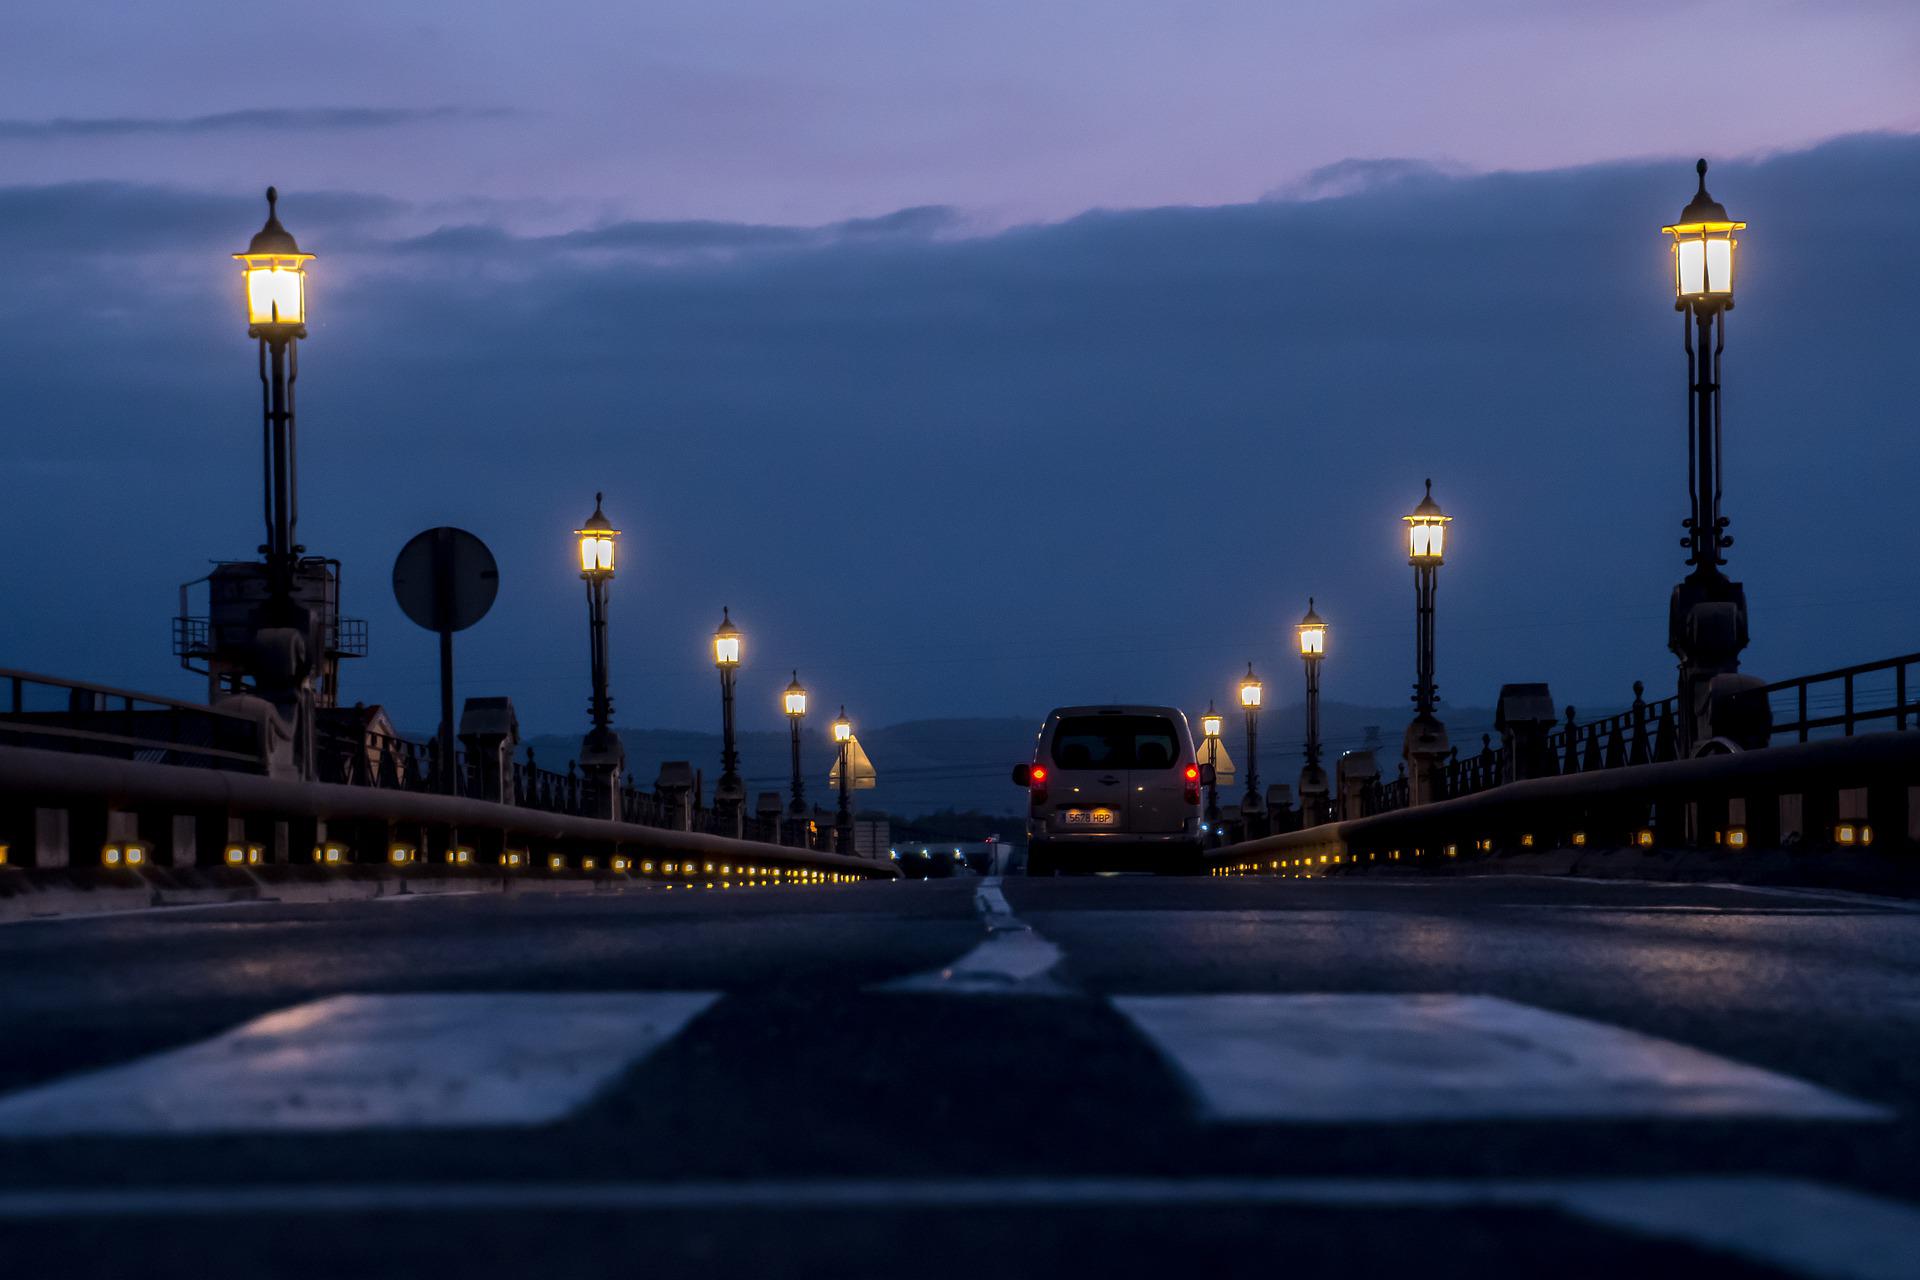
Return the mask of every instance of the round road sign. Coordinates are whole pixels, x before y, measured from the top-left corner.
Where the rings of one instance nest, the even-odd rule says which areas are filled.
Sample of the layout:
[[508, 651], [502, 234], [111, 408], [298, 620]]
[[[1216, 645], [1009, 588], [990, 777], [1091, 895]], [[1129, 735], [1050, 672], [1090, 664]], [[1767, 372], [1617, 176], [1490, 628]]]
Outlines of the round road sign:
[[418, 534], [405, 545], [396, 559], [392, 575], [395, 598], [410, 620], [430, 631], [456, 632], [472, 626], [488, 613], [498, 592], [498, 568], [492, 553], [480, 539], [463, 529], [441, 526]]

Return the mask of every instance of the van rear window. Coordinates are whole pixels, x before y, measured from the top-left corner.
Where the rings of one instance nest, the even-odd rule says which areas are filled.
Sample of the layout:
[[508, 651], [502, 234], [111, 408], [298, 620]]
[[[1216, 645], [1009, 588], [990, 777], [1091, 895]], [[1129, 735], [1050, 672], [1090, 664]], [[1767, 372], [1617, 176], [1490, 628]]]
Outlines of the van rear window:
[[1055, 767], [1062, 770], [1083, 769], [1106, 770], [1171, 768], [1180, 762], [1179, 738], [1172, 722], [1161, 716], [1080, 716], [1062, 718], [1053, 738], [1052, 755]]

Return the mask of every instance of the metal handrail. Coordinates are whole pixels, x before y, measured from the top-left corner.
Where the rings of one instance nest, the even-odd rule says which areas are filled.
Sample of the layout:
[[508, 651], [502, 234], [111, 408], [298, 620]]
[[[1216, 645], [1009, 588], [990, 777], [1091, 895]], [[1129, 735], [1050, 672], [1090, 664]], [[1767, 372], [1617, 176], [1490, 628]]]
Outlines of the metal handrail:
[[[321, 781], [426, 794], [442, 793], [437, 744], [372, 732], [358, 734], [321, 731]], [[510, 761], [511, 803], [516, 807], [579, 817], [598, 816], [590, 781], [571, 764], [566, 774], [538, 766], [529, 747], [526, 762]], [[683, 829], [678, 806], [633, 785], [630, 777], [619, 789], [615, 811], [620, 822], [666, 830]], [[490, 799], [470, 752], [455, 749], [451, 794], [464, 798]], [[700, 807], [684, 821], [685, 829], [698, 833], [727, 835], [715, 810]], [[743, 814], [742, 837], [771, 843], [777, 840], [780, 827]]]
[[252, 717], [243, 712], [231, 711], [216, 705], [172, 699], [164, 696], [11, 668], [0, 668], [0, 681], [10, 684], [12, 691], [11, 705], [15, 714], [21, 711], [21, 693], [23, 684], [34, 684], [89, 693], [179, 710], [225, 717], [249, 724], [255, 723]]
[[[1524, 773], [1528, 777], [1563, 776], [1677, 759], [1677, 696], [1646, 702], [1643, 685], [1635, 684], [1633, 704], [1626, 710], [1580, 723], [1574, 708], [1568, 708], [1568, 721], [1542, 734], [1537, 757], [1523, 762], [1515, 759], [1514, 747], [1505, 742], [1496, 748], [1484, 737], [1482, 751], [1462, 757], [1457, 747], [1438, 771], [1436, 800], [1470, 796], [1514, 781]], [[1373, 816], [1408, 807], [1410, 799], [1406, 778], [1378, 780], [1364, 790], [1361, 799], [1362, 815]]]
[[[85, 754], [135, 758], [233, 771], [265, 772], [261, 721], [245, 712], [15, 669], [0, 668], [0, 684], [6, 687], [5, 705], [0, 705], [0, 737]], [[67, 703], [64, 708], [28, 709], [28, 688], [50, 690]]]
[[[1771, 714], [1773, 696], [1782, 693], [1794, 694], [1794, 713], [1789, 719], [1771, 721], [1770, 737], [1793, 734], [1800, 743], [1809, 741], [1812, 730], [1841, 727], [1844, 736], [1853, 736], [1856, 726], [1863, 722], [1893, 719], [1895, 732], [1920, 727], [1920, 701], [1909, 698], [1908, 668], [1920, 664], [1920, 652], [1782, 680], [1739, 693], [1735, 698], [1765, 700]], [[1892, 702], [1862, 709], [1857, 702], [1860, 677], [1891, 671], [1893, 678]], [[1835, 714], [1816, 714], [1811, 689], [1835, 682], [1839, 683], [1840, 710]]]

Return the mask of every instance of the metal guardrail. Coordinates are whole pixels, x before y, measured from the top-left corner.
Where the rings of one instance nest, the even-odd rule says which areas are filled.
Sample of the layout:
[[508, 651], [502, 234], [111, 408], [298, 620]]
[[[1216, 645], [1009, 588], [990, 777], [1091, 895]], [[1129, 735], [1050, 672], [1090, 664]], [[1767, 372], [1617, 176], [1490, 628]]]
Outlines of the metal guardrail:
[[[1787, 679], [1732, 695], [1733, 718], [1770, 725], [1768, 746], [1854, 736], [1857, 732], [1920, 729], [1920, 685], [1910, 673], [1920, 666], [1920, 652]], [[1629, 710], [1579, 723], [1570, 707], [1567, 722], [1546, 734], [1544, 749], [1523, 774], [1528, 777], [1567, 776], [1679, 759], [1676, 697], [1647, 702], [1639, 683]], [[1440, 771], [1437, 800], [1470, 796], [1523, 777], [1507, 745], [1496, 747], [1487, 740], [1478, 754], [1462, 757], [1457, 750]], [[1360, 817], [1388, 813], [1408, 806], [1407, 780], [1381, 779], [1364, 792]], [[1741, 702], [1764, 701], [1766, 715], [1740, 715]]]
[[112, 687], [0, 667], [0, 743], [141, 761], [264, 774], [265, 770], [260, 722], [246, 714]]
[[[293, 780], [202, 768], [185, 769], [135, 760], [98, 759], [78, 769], [70, 752], [0, 744], [0, 839], [15, 838], [11, 868], [96, 866], [113, 813], [153, 823], [151, 866], [231, 865], [228, 820], [244, 820], [251, 840], [271, 841], [271, 829], [284, 826], [287, 862], [306, 863], [309, 841], [319, 848], [318, 822], [353, 851], [340, 871], [391, 873], [454, 863], [450, 855], [461, 837], [483, 847], [469, 866], [516, 869], [502, 859], [509, 848], [539, 853], [539, 860], [519, 863], [520, 870], [545, 865], [554, 854], [567, 858], [567, 872], [630, 876], [613, 858], [685, 854], [719, 864], [745, 858], [758, 867], [849, 874], [858, 879], [896, 879], [893, 864], [816, 849], [745, 841], [695, 831], [548, 812], [483, 799]], [[40, 864], [40, 840], [47, 834], [35, 815], [47, 809], [64, 810], [49, 863]], [[411, 845], [408, 863], [388, 862], [390, 839]], [[183, 832], [182, 815], [218, 816], [215, 826], [197, 819]], [[646, 879], [650, 869], [642, 862], [630, 868], [634, 880]], [[598, 868], [585, 858], [600, 855]]]
[[[261, 722], [245, 713], [107, 686], [0, 667], [0, 744], [156, 763], [256, 774], [266, 774]], [[510, 798], [491, 790], [465, 752], [455, 752], [453, 786], [442, 788], [432, 745], [384, 734], [352, 735], [324, 725], [317, 732], [318, 781], [356, 786], [497, 801]], [[529, 748], [527, 762], [511, 764], [511, 804], [566, 816], [591, 817], [605, 811], [593, 802], [590, 783], [571, 767], [565, 774], [536, 766]], [[633, 786], [630, 778], [618, 796], [618, 820], [635, 825], [732, 837], [733, 827], [711, 808], [696, 808], [682, 820], [679, 805]], [[743, 814], [741, 838], [768, 843], [779, 842], [782, 825]]]
[[[511, 762], [501, 786], [491, 785], [469, 752], [455, 749], [451, 785], [443, 787], [436, 744], [378, 733], [355, 735], [323, 728], [318, 737], [319, 781], [424, 794], [448, 794], [466, 798], [499, 801], [544, 812], [584, 817], [600, 816], [606, 809], [595, 800], [593, 784], [571, 764], [565, 774], [537, 766], [531, 746], [525, 762]], [[631, 777], [620, 789], [614, 810], [622, 821], [635, 825], [732, 837], [732, 824], [711, 808], [696, 808], [682, 819], [680, 804], [634, 786]], [[743, 814], [739, 838], [769, 843], [780, 842], [780, 825]]]
[[1863, 725], [1878, 731], [1920, 728], [1920, 702], [1909, 697], [1915, 687], [1908, 670], [1920, 664], [1920, 654], [1910, 654], [1866, 664], [1859, 664], [1769, 684], [1735, 697], [1765, 699], [1771, 713], [1773, 743], [1786, 736], [1803, 743], [1827, 737], [1851, 737]]
[[1885, 732], [1576, 774], [1523, 780], [1469, 795], [1224, 845], [1206, 854], [1216, 874], [1345, 874], [1368, 866], [1395, 871], [1446, 868], [1490, 859], [1535, 857], [1557, 851], [1577, 857], [1656, 856], [1686, 849], [1721, 859], [1761, 851], [1871, 850], [1913, 881], [1910, 791], [1920, 780], [1920, 734]]

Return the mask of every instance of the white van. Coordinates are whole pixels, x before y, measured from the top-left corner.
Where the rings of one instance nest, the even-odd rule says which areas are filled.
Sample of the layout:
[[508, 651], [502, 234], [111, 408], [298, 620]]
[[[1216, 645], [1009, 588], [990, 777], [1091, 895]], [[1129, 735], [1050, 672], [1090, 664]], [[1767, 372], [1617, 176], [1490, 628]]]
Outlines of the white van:
[[1065, 871], [1150, 870], [1165, 873], [1194, 873], [1200, 868], [1202, 845], [1200, 830], [1204, 767], [1198, 761], [1186, 717], [1179, 709], [1161, 706], [1066, 706], [1052, 711], [1039, 731], [1033, 762], [1015, 767], [1012, 780], [1029, 791], [1027, 874], [1045, 876]]

